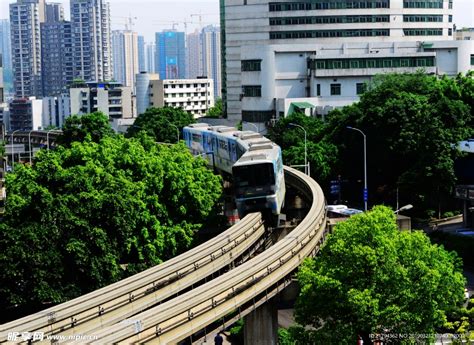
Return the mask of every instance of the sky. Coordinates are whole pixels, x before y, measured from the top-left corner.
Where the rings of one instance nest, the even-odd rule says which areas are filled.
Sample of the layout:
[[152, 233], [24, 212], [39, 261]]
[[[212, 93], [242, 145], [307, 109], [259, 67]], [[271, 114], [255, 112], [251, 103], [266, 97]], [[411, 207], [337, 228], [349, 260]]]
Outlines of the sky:
[[[198, 16], [190, 16], [193, 14], [202, 14], [201, 19], [202, 25], [212, 24], [219, 25], [219, 0], [176, 0], [172, 1], [168, 0], [109, 0], [111, 7], [111, 15], [112, 29], [125, 29], [125, 24], [131, 15], [135, 23], [134, 30], [140, 35], [144, 35], [147, 42], [154, 42], [154, 33], [171, 28], [173, 22], [179, 24], [175, 27], [181, 31], [185, 31], [184, 22], [188, 22], [187, 27], [187, 32], [190, 33], [200, 26]], [[17, 2], [12, 0], [0, 0], [0, 18], [9, 18], [9, 3]], [[62, 3], [66, 13], [66, 17], [69, 18], [69, 0], [46, 0], [46, 2], [57, 2]]]
[[[187, 33], [191, 32], [200, 26], [198, 16], [192, 16], [190, 15], [202, 13], [201, 20], [202, 25], [213, 24], [219, 24], [219, 0], [109, 0], [111, 4], [111, 13], [112, 29], [125, 29], [126, 17], [133, 16], [135, 24], [134, 28], [140, 35], [144, 35], [147, 42], [154, 42], [154, 33], [173, 27], [172, 26], [173, 21], [179, 24], [175, 27], [181, 31], [185, 31], [185, 27], [184, 22], [188, 22], [187, 27]], [[465, 27], [474, 27], [474, 0], [453, 0], [454, 12], [454, 22], [458, 28]], [[8, 18], [9, 14], [8, 4], [16, 1], [12, 0], [0, 0], [0, 18]], [[66, 16], [69, 17], [69, 0], [52, 0], [51, 2], [62, 2], [66, 11]]]

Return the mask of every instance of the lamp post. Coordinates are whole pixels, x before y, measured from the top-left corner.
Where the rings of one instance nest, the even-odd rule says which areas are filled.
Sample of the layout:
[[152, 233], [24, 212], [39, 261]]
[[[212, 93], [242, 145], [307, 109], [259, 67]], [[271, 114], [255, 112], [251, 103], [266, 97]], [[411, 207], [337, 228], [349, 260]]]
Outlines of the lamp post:
[[170, 122], [168, 122], [168, 124], [176, 128], [177, 132], [177, 143], [179, 143], [180, 137], [179, 129], [178, 126]]
[[53, 130], [48, 130], [47, 133], [47, 150], [51, 149], [50, 148], [49, 141], [49, 136], [50, 132], [54, 131], [56, 130], [51, 129]]
[[29, 162], [31, 166], [32, 164], [32, 155], [31, 134], [34, 130], [30, 130], [28, 134], [29, 151]]
[[364, 150], [364, 190], [363, 194], [364, 198], [365, 211], [367, 211], [368, 192], [367, 185], [367, 156], [366, 137], [365, 133], [361, 130], [353, 127], [347, 126], [347, 129], [356, 131], [362, 134], [363, 138]]
[[303, 126], [297, 124], [291, 123], [289, 123], [289, 126], [297, 127], [303, 130], [304, 132], [304, 141], [305, 159], [305, 174], [309, 176], [310, 176], [310, 171], [307, 160], [307, 132]]
[[13, 131], [11, 135], [11, 143], [12, 159], [12, 168], [13, 170], [14, 162], [15, 162], [14, 159], [14, 140], [13, 142], [14, 137], [14, 133], [20, 131], [19, 129], [14, 131]]
[[253, 123], [245, 121], [246, 122], [242, 122], [244, 123], [248, 125], [249, 125], [253, 126], [256, 130], [256, 133], [260, 133], [258, 126]]
[[408, 204], [404, 206], [403, 206], [399, 209], [393, 212], [396, 214], [400, 213], [399, 212], [408, 210], [413, 208], [413, 205], [412, 204]]

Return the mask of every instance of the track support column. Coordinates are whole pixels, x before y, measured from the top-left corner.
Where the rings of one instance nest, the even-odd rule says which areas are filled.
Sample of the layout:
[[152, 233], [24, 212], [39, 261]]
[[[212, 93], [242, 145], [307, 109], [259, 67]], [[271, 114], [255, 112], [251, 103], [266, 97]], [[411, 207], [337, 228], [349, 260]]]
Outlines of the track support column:
[[244, 345], [277, 345], [278, 341], [278, 319], [276, 299], [273, 298], [255, 310], [244, 318]]

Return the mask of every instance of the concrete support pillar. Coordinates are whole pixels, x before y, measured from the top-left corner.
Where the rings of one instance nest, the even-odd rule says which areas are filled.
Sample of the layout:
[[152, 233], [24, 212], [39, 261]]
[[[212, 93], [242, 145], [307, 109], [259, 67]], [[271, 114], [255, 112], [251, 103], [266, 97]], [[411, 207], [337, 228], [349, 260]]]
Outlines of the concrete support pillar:
[[244, 319], [244, 345], [277, 345], [278, 341], [278, 320], [277, 307], [275, 299], [272, 299], [248, 315]]

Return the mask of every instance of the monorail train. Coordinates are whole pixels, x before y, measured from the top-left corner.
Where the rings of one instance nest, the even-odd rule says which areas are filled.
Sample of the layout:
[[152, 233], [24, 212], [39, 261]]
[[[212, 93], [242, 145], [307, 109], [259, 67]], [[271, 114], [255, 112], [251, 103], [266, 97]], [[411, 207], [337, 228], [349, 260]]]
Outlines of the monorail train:
[[183, 134], [186, 144], [190, 149], [193, 155], [201, 155], [207, 160], [209, 164], [222, 172], [232, 175], [236, 194], [236, 204], [240, 216], [256, 211], [270, 211], [275, 215], [279, 215], [284, 204], [285, 192], [285, 184], [281, 148], [260, 134], [252, 131], [240, 131], [232, 127], [222, 126], [213, 126], [203, 123], [196, 123], [183, 128]]

